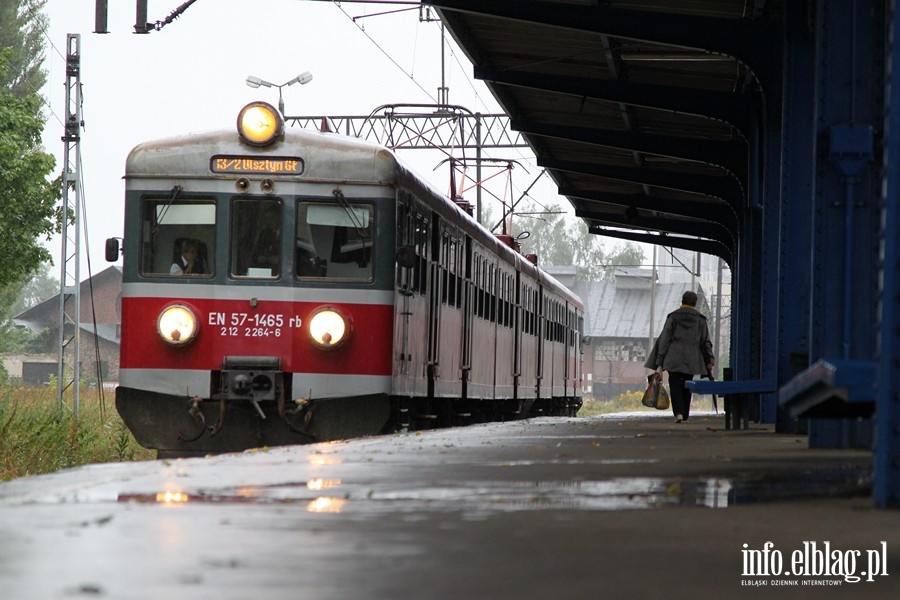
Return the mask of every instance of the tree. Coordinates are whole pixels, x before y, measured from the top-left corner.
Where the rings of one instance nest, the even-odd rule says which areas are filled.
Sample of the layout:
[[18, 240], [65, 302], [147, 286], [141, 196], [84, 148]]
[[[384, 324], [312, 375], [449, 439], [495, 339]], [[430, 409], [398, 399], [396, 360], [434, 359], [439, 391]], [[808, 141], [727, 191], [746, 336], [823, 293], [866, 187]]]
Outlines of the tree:
[[539, 264], [560, 266], [569, 265], [577, 266], [577, 279], [592, 281], [610, 279], [615, 266], [631, 266], [640, 265], [643, 260], [643, 252], [640, 247], [630, 242], [608, 254], [600, 237], [589, 233], [587, 226], [583, 220], [567, 220], [563, 211], [556, 205], [552, 205], [545, 209], [540, 209], [534, 206], [519, 208], [513, 223], [513, 235], [518, 237], [527, 231], [530, 235], [520, 240], [523, 252], [537, 254], [539, 259]]
[[54, 157], [42, 151], [40, 143], [44, 120], [40, 110], [41, 101], [36, 91], [47, 78], [42, 70], [43, 35], [46, 28], [46, 18], [40, 11], [46, 0], [0, 0], [0, 82], [4, 83], [0, 91], [0, 232], [0, 287], [25, 281], [43, 263], [51, 259], [49, 252], [38, 242], [41, 237], [48, 237], [58, 229], [59, 217], [56, 202], [59, 197], [59, 182], [47, 179], [55, 167]]
[[7, 58], [9, 70], [0, 74], [1, 87], [19, 98], [38, 93], [46, 81], [46, 74], [42, 67], [44, 58], [44, 41], [48, 23], [46, 15], [43, 10], [47, 0], [0, 0], [0, 50], [11, 48], [11, 53]]
[[[47, 20], [42, 10], [47, 0], [0, 0], [0, 230], [3, 234], [0, 238], [0, 345], [4, 350], [19, 349], [32, 341], [29, 335], [14, 329], [9, 322], [14, 302], [26, 284], [41, 265], [51, 260], [49, 252], [38, 241], [58, 230], [59, 214], [55, 206], [59, 195], [59, 182], [50, 182], [48, 177], [56, 167], [54, 157], [42, 151], [40, 143], [44, 120], [40, 111], [41, 103], [38, 93], [46, 81], [46, 75], [42, 68], [44, 42]], [[5, 373], [0, 365], [0, 380], [5, 379]]]
[[24, 286], [10, 286], [20, 290], [11, 306], [10, 315], [15, 315], [25, 311], [58, 294], [60, 290], [60, 284], [57, 278], [50, 273], [51, 263], [44, 263], [29, 277]]

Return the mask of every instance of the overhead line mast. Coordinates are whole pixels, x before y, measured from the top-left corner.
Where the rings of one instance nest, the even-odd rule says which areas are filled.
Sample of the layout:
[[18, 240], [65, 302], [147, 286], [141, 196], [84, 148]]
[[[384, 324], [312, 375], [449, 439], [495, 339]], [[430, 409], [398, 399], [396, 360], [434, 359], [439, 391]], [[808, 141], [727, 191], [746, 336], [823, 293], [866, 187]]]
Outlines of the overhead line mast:
[[57, 395], [58, 409], [62, 412], [64, 393], [69, 387], [73, 388], [73, 411], [76, 419], [79, 415], [80, 347], [80, 210], [81, 199], [80, 154], [80, 132], [83, 124], [81, 111], [82, 105], [80, 73], [80, 34], [67, 34], [66, 80], [66, 109], [63, 140], [64, 144], [62, 206], [62, 262], [60, 274]]

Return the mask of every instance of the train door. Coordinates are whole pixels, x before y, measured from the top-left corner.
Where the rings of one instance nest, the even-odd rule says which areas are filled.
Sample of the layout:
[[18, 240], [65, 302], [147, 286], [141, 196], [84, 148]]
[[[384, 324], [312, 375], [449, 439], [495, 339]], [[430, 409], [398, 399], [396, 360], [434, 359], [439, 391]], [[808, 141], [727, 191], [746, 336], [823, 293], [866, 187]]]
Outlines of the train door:
[[433, 240], [432, 249], [432, 291], [429, 353], [430, 377], [430, 396], [437, 398], [458, 398], [461, 394], [461, 363], [463, 326], [462, 307], [462, 280], [464, 248], [459, 230], [452, 224], [435, 216], [432, 231]]
[[536, 398], [544, 398], [548, 397], [543, 393], [544, 375], [544, 355], [546, 347], [547, 310], [543, 287], [539, 287], [535, 309], [537, 314], [536, 333], [537, 348], [536, 357]]
[[426, 297], [429, 248], [428, 237], [429, 222], [424, 209], [412, 194], [404, 190], [398, 194], [396, 252], [394, 339], [393, 395], [406, 397], [423, 396], [427, 394], [426, 374], [427, 352], [427, 340], [419, 333], [427, 330], [429, 316], [427, 295]]
[[501, 262], [497, 265], [496, 290], [496, 307], [495, 319], [497, 356], [496, 375], [496, 387], [498, 396], [505, 399], [515, 399], [514, 362], [513, 356], [515, 335], [511, 325], [512, 288], [513, 274], [505, 263]]
[[522, 358], [523, 328], [522, 324], [523, 314], [523, 298], [521, 278], [521, 272], [517, 270], [515, 274], [514, 309], [513, 318], [513, 333], [514, 337], [513, 350], [513, 374], [514, 396], [517, 399], [522, 396], [522, 390], [520, 390], [522, 373]]
[[569, 304], [567, 314], [568, 314], [566, 334], [567, 374], [566, 395], [571, 398], [578, 396], [578, 392], [581, 375], [580, 346], [580, 340], [581, 336], [577, 310]]
[[471, 287], [471, 309], [467, 317], [471, 323], [469, 327], [470, 368], [467, 379], [467, 391], [470, 398], [495, 399], [494, 377], [495, 344], [494, 329], [490, 320], [490, 304], [489, 261], [482, 245], [473, 249]]
[[463, 272], [463, 298], [462, 315], [463, 319], [462, 328], [461, 369], [461, 398], [466, 399], [469, 395], [468, 386], [472, 368], [472, 331], [474, 319], [474, 287], [472, 281], [473, 258], [472, 241], [468, 235], [464, 239], [465, 248]]
[[442, 233], [441, 220], [437, 214], [431, 213], [431, 227], [429, 273], [430, 279], [428, 288], [429, 292], [429, 315], [428, 338], [427, 371], [427, 398], [434, 398], [436, 382], [441, 376], [440, 358], [441, 338], [441, 329], [440, 325], [444, 282], [442, 275]]

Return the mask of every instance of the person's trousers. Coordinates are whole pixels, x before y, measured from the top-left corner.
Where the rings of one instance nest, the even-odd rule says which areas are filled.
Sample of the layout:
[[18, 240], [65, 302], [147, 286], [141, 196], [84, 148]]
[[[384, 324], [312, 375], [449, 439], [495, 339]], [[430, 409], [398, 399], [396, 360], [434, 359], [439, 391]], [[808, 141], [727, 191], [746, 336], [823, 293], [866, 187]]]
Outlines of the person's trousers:
[[671, 405], [674, 416], [681, 414], [685, 421], [689, 418], [692, 391], [684, 387], [685, 382], [693, 379], [693, 374], [668, 371], [669, 378]]

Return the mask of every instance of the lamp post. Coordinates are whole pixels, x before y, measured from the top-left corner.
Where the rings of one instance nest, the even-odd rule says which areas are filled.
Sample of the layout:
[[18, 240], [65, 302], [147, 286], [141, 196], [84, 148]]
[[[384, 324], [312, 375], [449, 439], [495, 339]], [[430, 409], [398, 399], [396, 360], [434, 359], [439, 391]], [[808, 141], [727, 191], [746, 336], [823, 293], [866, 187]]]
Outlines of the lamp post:
[[261, 86], [270, 88], [274, 87], [278, 88], [279, 96], [278, 108], [283, 117], [285, 116], [283, 99], [282, 94], [282, 88], [297, 83], [304, 85], [312, 80], [312, 75], [309, 71], [305, 71], [296, 77], [280, 85], [274, 84], [254, 76], [248, 76], [245, 83], [250, 87], [255, 89]]

